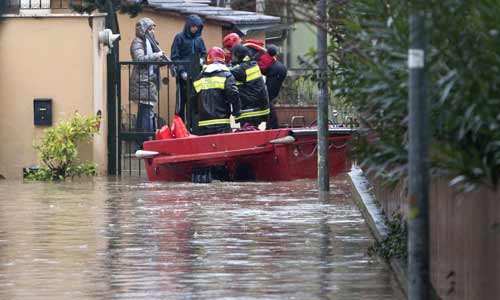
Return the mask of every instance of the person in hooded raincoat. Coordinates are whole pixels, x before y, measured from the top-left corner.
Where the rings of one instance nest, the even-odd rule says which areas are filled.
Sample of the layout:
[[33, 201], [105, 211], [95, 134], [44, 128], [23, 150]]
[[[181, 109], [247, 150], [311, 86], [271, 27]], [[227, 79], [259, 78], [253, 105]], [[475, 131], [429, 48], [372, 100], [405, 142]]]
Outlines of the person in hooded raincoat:
[[[138, 103], [138, 109], [136, 127], [137, 131], [150, 132], [154, 132], [154, 127], [153, 116], [154, 118], [153, 107], [158, 101], [159, 75], [159, 68], [155, 65], [133, 65], [130, 81], [130, 92], [129, 96], [130, 100]], [[156, 26], [153, 20], [149, 18], [141, 18], [136, 24], [136, 36], [132, 42], [130, 47], [130, 51], [133, 61], [140, 62], [151, 61], [156, 62], [160, 62], [164, 61], [164, 55], [163, 51], [154, 52], [151, 43], [158, 43], [154, 37], [154, 30]], [[138, 140], [139, 147], [144, 140]]]
[[176, 114], [180, 116], [185, 122], [185, 107], [187, 102], [189, 82], [196, 78], [199, 74], [201, 70], [200, 59], [205, 57], [207, 53], [205, 44], [202, 38], [203, 24], [202, 19], [196, 15], [189, 15], [186, 20], [184, 30], [176, 35], [172, 44], [171, 51], [171, 59], [174, 61], [189, 61], [193, 62], [191, 67], [189, 66], [179, 66], [177, 74], [178, 74], [178, 95], [176, 105]]

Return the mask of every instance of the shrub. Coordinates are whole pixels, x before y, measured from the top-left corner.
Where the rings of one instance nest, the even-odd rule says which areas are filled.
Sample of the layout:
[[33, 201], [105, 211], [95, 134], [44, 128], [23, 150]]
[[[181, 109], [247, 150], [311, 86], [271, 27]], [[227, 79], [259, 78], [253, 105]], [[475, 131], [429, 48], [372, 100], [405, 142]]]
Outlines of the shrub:
[[84, 0], [78, 3], [72, 3], [71, 1], [70, 7], [73, 11], [82, 14], [84, 13], [91, 14], [96, 10], [100, 12], [108, 12], [110, 9], [115, 10], [119, 10], [120, 13], [129, 15], [132, 18], [136, 17], [143, 9], [144, 4], [142, 2], [132, 1], [118, 1], [96, 0]]
[[408, 230], [407, 225], [403, 218], [401, 214], [394, 214], [390, 219], [386, 219], [385, 222], [387, 226], [388, 231], [386, 236], [380, 241], [375, 241], [368, 249], [368, 254], [372, 256], [376, 255], [386, 260], [389, 260], [393, 258], [407, 259], [408, 249]]
[[[424, 3], [427, 14], [427, 36], [429, 44], [427, 51], [428, 91], [431, 115], [431, 160], [433, 173], [454, 178], [453, 183], [463, 182], [471, 186], [482, 184], [498, 186], [500, 178], [500, 80], [499, 72], [500, 60], [500, 42], [497, 17], [500, 13], [500, 7], [496, 1], [483, 1], [479, 3], [460, 0], [432, 0]], [[334, 50], [339, 58], [330, 78], [336, 78], [333, 86], [336, 96], [350, 102], [357, 110], [364, 126], [370, 129], [371, 135], [362, 135], [355, 149], [364, 166], [381, 176], [396, 181], [407, 177], [408, 109], [408, 70], [407, 66], [409, 2], [396, 0], [361, 0], [345, 2], [342, 11], [342, 23], [335, 19], [330, 24], [330, 31], [342, 32], [341, 38], [332, 34], [334, 42], [341, 40], [340, 46]]]
[[28, 174], [27, 178], [35, 180], [63, 180], [68, 177], [81, 176], [93, 176], [97, 175], [97, 165], [92, 163], [78, 163], [78, 152], [77, 147], [79, 143], [91, 140], [94, 134], [98, 132], [100, 117], [96, 116], [88, 116], [86, 117], [76, 114], [73, 118], [66, 121], [62, 121], [55, 126], [50, 128], [45, 131], [45, 135], [41, 138], [39, 144], [35, 144], [34, 148], [38, 151], [42, 165], [40, 169], [34, 173]]

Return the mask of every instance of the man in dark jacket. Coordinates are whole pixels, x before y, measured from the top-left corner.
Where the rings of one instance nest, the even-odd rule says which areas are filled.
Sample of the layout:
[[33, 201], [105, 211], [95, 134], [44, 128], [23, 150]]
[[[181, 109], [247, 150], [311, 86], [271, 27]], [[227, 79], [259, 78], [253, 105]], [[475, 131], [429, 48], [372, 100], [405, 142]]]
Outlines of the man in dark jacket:
[[198, 127], [200, 135], [205, 135], [231, 132], [230, 121], [231, 112], [236, 119], [240, 114], [240, 107], [241, 107], [238, 89], [236, 85], [236, 80], [224, 63], [225, 59], [224, 51], [221, 48], [215, 47], [208, 50], [207, 63], [202, 72], [199, 79], [193, 83], [194, 88], [198, 97], [198, 108], [199, 118]]
[[189, 66], [180, 66], [177, 73], [178, 74], [177, 87], [179, 91], [176, 104], [176, 112], [185, 122], [185, 108], [188, 96], [189, 81], [197, 77], [200, 71], [200, 58], [204, 58], [206, 54], [206, 48], [202, 38], [203, 24], [202, 19], [196, 15], [189, 15], [186, 20], [183, 32], [178, 33], [175, 37], [171, 49], [171, 59], [174, 61], [190, 61], [193, 63]]
[[256, 62], [250, 59], [248, 49], [241, 45], [237, 45], [232, 48], [232, 56], [233, 54], [231, 72], [236, 79], [241, 101], [241, 115], [235, 120], [243, 126], [246, 124], [256, 127], [258, 127], [261, 122], [267, 122], [270, 111], [269, 108], [269, 101], [265, 83], [259, 67]]
[[[287, 75], [287, 68], [283, 63], [278, 60], [276, 60], [268, 69], [266, 73], [266, 86], [268, 91], [270, 106], [270, 116], [269, 121], [267, 125], [267, 129], [275, 129], [279, 128], [279, 124], [273, 102], [278, 96], [283, 83]], [[277, 50], [275, 46], [270, 46], [267, 51], [273, 55], [273, 56], [277, 54]]]

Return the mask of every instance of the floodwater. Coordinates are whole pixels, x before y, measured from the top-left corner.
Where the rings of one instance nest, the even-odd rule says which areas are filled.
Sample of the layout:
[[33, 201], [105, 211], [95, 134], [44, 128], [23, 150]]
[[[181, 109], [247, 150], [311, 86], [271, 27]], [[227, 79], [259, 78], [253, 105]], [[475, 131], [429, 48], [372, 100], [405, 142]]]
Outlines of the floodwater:
[[328, 200], [318, 201], [315, 181], [305, 180], [280, 183], [228, 183], [196, 184], [149, 183], [143, 179], [98, 178], [92, 181], [63, 183], [30, 183], [0, 181], [0, 299], [69, 299], [73, 300], [86, 299], [287, 299], [402, 299], [387, 264], [367, 256], [367, 249], [373, 240], [360, 213], [351, 200], [346, 179], [340, 178], [331, 182], [332, 190]]

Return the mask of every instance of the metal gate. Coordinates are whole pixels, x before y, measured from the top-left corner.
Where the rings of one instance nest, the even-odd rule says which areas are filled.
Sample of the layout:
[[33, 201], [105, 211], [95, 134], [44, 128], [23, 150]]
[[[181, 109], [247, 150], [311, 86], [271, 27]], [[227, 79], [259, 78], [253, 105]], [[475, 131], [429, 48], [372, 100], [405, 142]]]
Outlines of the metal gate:
[[[144, 141], [155, 139], [156, 131], [164, 125], [170, 125], [175, 112], [176, 101], [179, 97], [180, 90], [176, 87], [179, 79], [172, 74], [171, 69], [178, 69], [180, 65], [186, 68], [191, 67], [191, 62], [187, 61], [177, 62], [144, 62], [124, 61], [118, 63], [119, 74], [116, 99], [117, 116], [116, 120], [117, 144], [116, 150], [117, 156], [117, 175], [125, 174], [132, 175], [142, 175], [144, 168], [142, 160], [135, 159], [135, 151], [140, 149]], [[138, 122], [140, 103], [145, 103], [146, 100], [155, 98], [159, 100], [153, 104], [153, 127], [149, 129], [142, 129], [150, 126], [141, 126]], [[192, 82], [189, 78], [184, 86], [187, 97], [186, 110], [186, 126], [192, 130], [195, 123], [193, 111], [194, 105], [192, 97]]]

